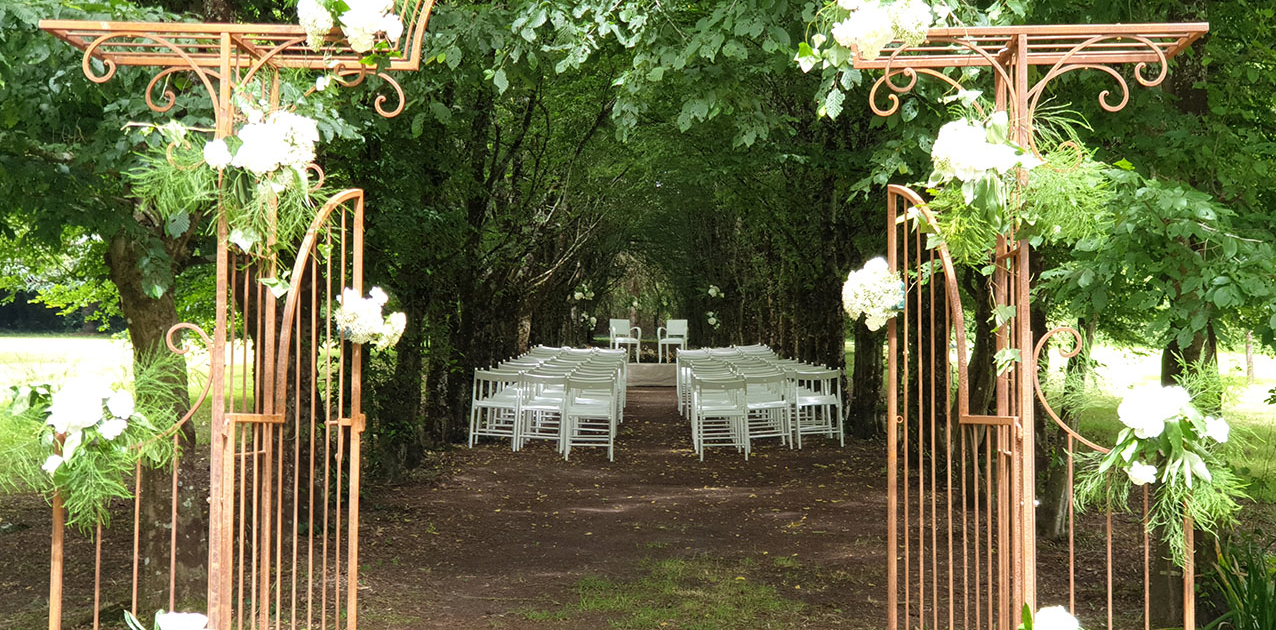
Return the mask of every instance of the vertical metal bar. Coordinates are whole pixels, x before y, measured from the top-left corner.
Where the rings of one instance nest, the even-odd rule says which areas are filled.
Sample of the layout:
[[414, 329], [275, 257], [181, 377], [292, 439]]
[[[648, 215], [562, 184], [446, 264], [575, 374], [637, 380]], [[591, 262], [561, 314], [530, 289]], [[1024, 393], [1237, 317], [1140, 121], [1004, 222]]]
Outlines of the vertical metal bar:
[[1184, 630], [1195, 630], [1196, 625], [1194, 583], [1194, 557], [1195, 553], [1194, 542], [1194, 522], [1190, 512], [1185, 511], [1184, 525], [1185, 547], [1183, 574], [1183, 590]]
[[140, 460], [135, 466], [134, 520], [133, 539], [132, 586], [130, 611], [135, 617], [138, 613], [138, 598], [140, 562], [140, 521], [142, 490], [142, 470]]
[[[912, 564], [910, 524], [909, 470], [910, 454], [908, 423], [909, 406], [911, 401], [909, 344], [911, 337], [909, 314], [909, 299], [904, 299], [905, 309], [899, 317], [904, 323], [904, 345], [901, 351], [904, 369], [902, 386], [904, 403], [901, 408], [902, 415], [900, 425], [902, 432], [903, 447], [902, 488], [904, 548], [904, 617], [906, 626], [911, 626], [911, 608]], [[905, 225], [900, 242], [904, 268], [903, 280], [907, 289], [909, 266], [909, 242], [907, 230]]]
[[[216, 308], [213, 346], [210, 358], [209, 376], [211, 380], [210, 463], [209, 563], [207, 592], [211, 630], [229, 630], [231, 626], [231, 576], [233, 568], [231, 530], [234, 456], [233, 429], [225, 424], [226, 397], [225, 386], [229, 262], [228, 257], [229, 228], [224, 213], [218, 211], [215, 296]], [[219, 66], [215, 137], [223, 138], [232, 132], [230, 34], [223, 32], [219, 38]], [[224, 184], [224, 179], [219, 174], [219, 190]], [[136, 596], [133, 609], [136, 614]]]
[[[897, 318], [891, 318], [888, 322], [888, 359], [887, 462], [888, 507], [887, 514], [888, 575], [887, 610], [887, 630], [898, 630], [898, 528], [897, 515], [899, 506], [898, 502], [897, 473], [898, 463], [897, 425], [896, 420], [898, 413], [898, 329]], [[888, 265], [895, 274], [900, 274], [897, 256], [896, 241], [898, 228], [896, 224], [897, 204], [897, 195], [888, 192], [887, 247]]]
[[245, 577], [246, 567], [245, 556], [247, 544], [245, 527], [247, 522], [246, 516], [247, 454], [247, 431], [242, 428], [239, 431], [239, 450], [237, 454], [239, 475], [238, 474], [239, 496], [238, 533], [238, 608], [237, 613], [239, 630], [243, 630], [245, 606]]
[[[347, 630], [357, 630], [357, 613], [359, 530], [359, 488], [361, 473], [361, 435], [364, 429], [364, 417], [361, 410], [361, 369], [362, 345], [355, 345], [352, 350], [351, 400], [350, 459], [349, 499], [348, 504], [349, 513], [348, 522], [349, 553], [347, 567], [349, 583], [347, 589]], [[361, 195], [355, 202], [355, 215], [353, 219], [353, 286], [359, 294], [363, 295], [363, 221], [364, 201]]]
[[1075, 615], [1077, 611], [1076, 604], [1076, 586], [1075, 582], [1076, 572], [1075, 549], [1075, 508], [1073, 500], [1074, 492], [1075, 437], [1069, 432], [1067, 439], [1067, 497], [1068, 521], [1069, 579], [1069, 610]]
[[1143, 487], [1143, 630], [1152, 630], [1152, 595], [1151, 591], [1152, 577], [1151, 573], [1152, 567], [1152, 549], [1147, 532], [1148, 507], [1147, 502], [1147, 482]]
[[170, 514], [169, 585], [169, 593], [168, 610], [173, 611], [176, 607], [175, 601], [176, 593], [176, 570], [177, 529], [178, 523], [177, 515], [178, 507], [178, 478], [180, 466], [179, 439], [179, 433], [175, 433], [172, 437], [174, 453], [171, 465], [172, 471]]
[[[917, 416], [917, 508], [918, 542], [917, 546], [918, 582], [918, 627], [924, 626], [926, 618], [926, 588], [927, 582], [926, 559], [926, 478], [925, 474], [926, 436], [925, 424], [926, 416], [924, 407], [926, 378], [924, 362], [923, 321], [924, 306], [922, 300], [924, 293], [920, 286], [922, 273], [921, 258], [920, 229], [913, 232], [914, 244], [913, 252], [914, 258], [913, 268], [917, 282], [915, 293], [916, 302], [915, 317], [915, 337], [917, 380], [916, 406]], [[909, 348], [915, 347], [910, 339]]]
[[937, 508], [938, 490], [936, 479], [937, 442], [936, 423], [936, 407], [937, 393], [935, 389], [935, 368], [936, 363], [935, 344], [936, 319], [935, 314], [935, 296], [934, 251], [929, 249], [928, 271], [929, 325], [927, 333], [930, 348], [929, 367], [928, 371], [930, 400], [930, 442], [931, 464], [930, 468], [931, 506], [931, 538], [932, 596], [935, 600], [932, 610], [932, 628], [938, 628], [940, 603], [938, 578], [939, 574], [938, 555], [938, 512]]
[[[251, 423], [252, 439], [252, 449], [251, 454], [252, 462], [251, 517], [252, 531], [249, 537], [250, 579], [248, 583], [250, 606], [248, 615], [250, 627], [255, 627], [259, 609], [262, 605], [258, 592], [259, 547], [258, 542], [261, 535], [261, 461], [260, 454], [262, 446], [261, 441], [262, 426], [257, 423]], [[259, 378], [257, 366], [254, 366], [254, 379]], [[254, 399], [258, 390], [254, 389]], [[254, 344], [254, 353], [258, 349]]]
[[[948, 299], [948, 292], [942, 292], [944, 321], [943, 353], [945, 398], [944, 415], [946, 424], [945, 433], [946, 504], [947, 514], [947, 535], [948, 591], [949, 613], [948, 625], [950, 629], [955, 627], [955, 609], [956, 605], [955, 590], [953, 507], [953, 484], [952, 480], [953, 466], [953, 448], [952, 431], [957, 424], [953, 422], [951, 390], [951, 356], [949, 350], [949, 339], [951, 335], [951, 305]], [[946, 284], [956, 280], [945, 273], [943, 277]], [[934, 266], [934, 254], [932, 250], [931, 259]]]
[[[301, 424], [302, 402], [301, 397], [302, 385], [301, 373], [302, 359], [301, 318], [299, 314], [295, 316], [294, 330], [295, 344], [294, 352], [296, 357], [294, 371], [294, 403], [293, 407], [294, 433], [294, 447], [292, 519], [292, 545], [290, 613], [290, 628], [297, 628], [297, 592], [299, 544], [299, 523], [301, 460], [301, 441], [302, 429]], [[293, 280], [292, 291], [299, 291], [301, 284], [301, 277]], [[308, 381], [312, 384], [310, 396], [313, 396], [313, 389], [317, 382], [313, 378]], [[316, 310], [312, 300], [311, 305], [311, 312]], [[313, 250], [309, 255], [313, 257]], [[312, 344], [312, 358], [314, 349]]]
[[[1107, 630], [1113, 630], [1114, 626], [1113, 621], [1114, 614], [1113, 607], [1113, 572], [1112, 531], [1112, 510], [1109, 506], [1105, 511], [1105, 516], [1106, 578]], [[1107, 483], [1109, 490], [1106, 494], [1110, 494], [1110, 487], [1111, 483], [1109, 479]]]
[[[50, 572], [49, 619], [48, 624], [49, 630], [61, 630], [62, 609], [65, 519], [65, 512], [63, 500], [60, 492], [55, 492], [52, 503], [52, 526]], [[57, 439], [58, 445], [55, 451], [61, 453], [61, 448], [60, 444], [64, 436], [59, 435]]]
[[[1023, 434], [1019, 449], [1020, 472], [1019, 485], [1021, 489], [1019, 521], [1022, 545], [1021, 553], [1016, 564], [1020, 590], [1016, 594], [1016, 610], [1024, 605], [1036, 611], [1036, 518], [1035, 417], [1034, 384], [1037, 370], [1030, 310], [1031, 269], [1030, 264], [1031, 243], [1026, 239], [1019, 239], [1017, 299], [1019, 342], [1022, 357], [1018, 365], [1019, 404], [1018, 408]], [[1028, 147], [1032, 134], [1032, 123], [1028, 106], [1028, 37], [1022, 33], [1017, 37], [1016, 64], [1016, 100], [1019, 144]], [[1019, 175], [1021, 183], [1027, 184], [1027, 172], [1020, 168]]]
[[102, 525], [100, 522], [96, 525], [95, 542], [95, 560], [94, 583], [93, 626], [93, 630], [99, 630], [100, 626], [102, 561], [101, 557], [102, 543]]

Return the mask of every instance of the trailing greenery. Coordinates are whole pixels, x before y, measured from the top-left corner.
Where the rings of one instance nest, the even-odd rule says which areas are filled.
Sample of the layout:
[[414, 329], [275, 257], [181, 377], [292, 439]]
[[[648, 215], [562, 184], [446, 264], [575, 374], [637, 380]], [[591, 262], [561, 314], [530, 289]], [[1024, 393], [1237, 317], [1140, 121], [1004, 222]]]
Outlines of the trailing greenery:
[[51, 401], [59, 387], [44, 383], [11, 387], [0, 401], [0, 456], [6, 464], [0, 468], [0, 492], [34, 491], [50, 499], [55, 492], [60, 494], [67, 513], [67, 524], [87, 533], [99, 524], [110, 526], [110, 502], [132, 497], [127, 480], [139, 463], [149, 468], [161, 468], [167, 465], [178, 451], [168, 434], [178, 419], [177, 413], [189, 404], [176, 395], [172, 383], [178, 370], [186, 370], [182, 356], [159, 350], [138, 366], [133, 383], [134, 413], [128, 421], [128, 428], [112, 439], [86, 430], [86, 440], [52, 474], [43, 468], [54, 451], [55, 430], [47, 421]]

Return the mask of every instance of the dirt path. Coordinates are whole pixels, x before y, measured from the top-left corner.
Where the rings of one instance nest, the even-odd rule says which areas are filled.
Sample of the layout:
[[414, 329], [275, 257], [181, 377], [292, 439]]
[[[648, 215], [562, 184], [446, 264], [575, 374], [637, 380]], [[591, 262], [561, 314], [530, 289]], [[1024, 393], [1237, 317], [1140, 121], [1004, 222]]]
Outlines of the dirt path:
[[628, 409], [618, 442], [615, 462], [608, 463], [602, 448], [578, 451], [565, 463], [548, 444], [537, 444], [516, 454], [497, 441], [447, 454], [442, 480], [435, 485], [370, 488], [363, 522], [364, 618], [380, 620], [386, 628], [605, 628], [607, 615], [576, 614], [580, 581], [596, 578], [623, 583], [650, 577], [652, 562], [691, 559], [698, 571], [707, 562], [773, 588], [777, 598], [801, 603], [801, 613], [786, 617], [782, 627], [883, 627], [885, 485], [879, 444], [849, 441], [844, 449], [829, 439], [809, 439], [804, 450], [792, 451], [775, 443], [760, 443], [747, 463], [734, 450], [710, 450], [702, 464], [691, 449], [687, 425], [676, 413], [672, 388], [631, 389]]

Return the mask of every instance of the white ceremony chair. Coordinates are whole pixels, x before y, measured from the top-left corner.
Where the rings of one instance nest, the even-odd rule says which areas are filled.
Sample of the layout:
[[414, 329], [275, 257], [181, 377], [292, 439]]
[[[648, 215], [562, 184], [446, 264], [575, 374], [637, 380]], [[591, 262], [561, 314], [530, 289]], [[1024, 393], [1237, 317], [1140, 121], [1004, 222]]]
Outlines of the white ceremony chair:
[[657, 332], [658, 354], [658, 362], [663, 362], [670, 352], [666, 347], [671, 346], [677, 346], [679, 354], [687, 347], [688, 335], [688, 321], [684, 319], [674, 319], [666, 321], [666, 326], [658, 328]]
[[614, 461], [614, 445], [619, 417], [619, 398], [613, 373], [603, 377], [569, 377], [566, 382], [566, 394], [563, 456], [566, 461], [574, 447], [606, 447], [609, 461]]
[[841, 375], [838, 370], [823, 368], [806, 367], [795, 370], [792, 374], [793, 381], [790, 392], [794, 400], [793, 426], [798, 448], [802, 449], [802, 436], [816, 434], [837, 437], [841, 446], [844, 446], [844, 434], [842, 424]]
[[540, 439], [557, 442], [556, 447], [561, 454], [564, 445], [565, 389], [566, 375], [548, 375], [532, 373], [526, 373], [521, 376], [522, 399], [519, 408], [515, 450], [521, 449], [530, 439]]
[[779, 438], [781, 443], [792, 447], [791, 405], [788, 399], [789, 381], [785, 373], [775, 370], [744, 372], [743, 377], [746, 384], [746, 399], [747, 417], [745, 438], [750, 445], [753, 439]]
[[476, 370], [474, 380], [471, 403], [471, 414], [469, 432], [469, 447], [473, 448], [479, 437], [497, 437], [510, 439], [512, 448], [517, 448], [517, 421], [519, 414], [521, 376], [518, 372], [509, 370]]
[[642, 332], [638, 326], [631, 326], [629, 319], [609, 319], [609, 332], [610, 346], [613, 350], [622, 346], [632, 346], [635, 354], [635, 362], [639, 362], [640, 356], [640, 347]]
[[738, 377], [716, 378], [693, 377], [693, 415], [692, 424], [693, 446], [703, 462], [705, 448], [716, 446], [729, 446], [745, 452], [746, 460], [748, 456], [748, 441], [743, 439], [747, 412], [745, 404], [745, 384], [743, 379]]

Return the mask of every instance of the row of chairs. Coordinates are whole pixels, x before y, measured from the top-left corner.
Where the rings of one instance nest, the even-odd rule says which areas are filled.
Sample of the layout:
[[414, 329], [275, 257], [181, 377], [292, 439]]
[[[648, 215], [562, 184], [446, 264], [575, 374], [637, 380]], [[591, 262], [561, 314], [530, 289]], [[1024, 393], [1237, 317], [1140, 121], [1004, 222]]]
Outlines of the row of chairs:
[[563, 458], [568, 460], [573, 447], [606, 447], [609, 460], [614, 460], [615, 439], [626, 401], [626, 353], [622, 350], [554, 348], [540, 346], [521, 356], [484, 370], [476, 370], [472, 392], [469, 443], [471, 449], [482, 436], [508, 439], [513, 450], [518, 451], [531, 440], [553, 441]]
[[838, 438], [839, 444], [844, 445], [841, 375], [838, 370], [780, 358], [765, 345], [683, 351], [677, 357], [677, 394], [680, 412], [690, 423], [693, 446], [702, 461], [707, 447], [732, 447], [749, 457], [754, 439], [778, 439], [783, 446], [802, 448], [803, 435], [821, 435]]

